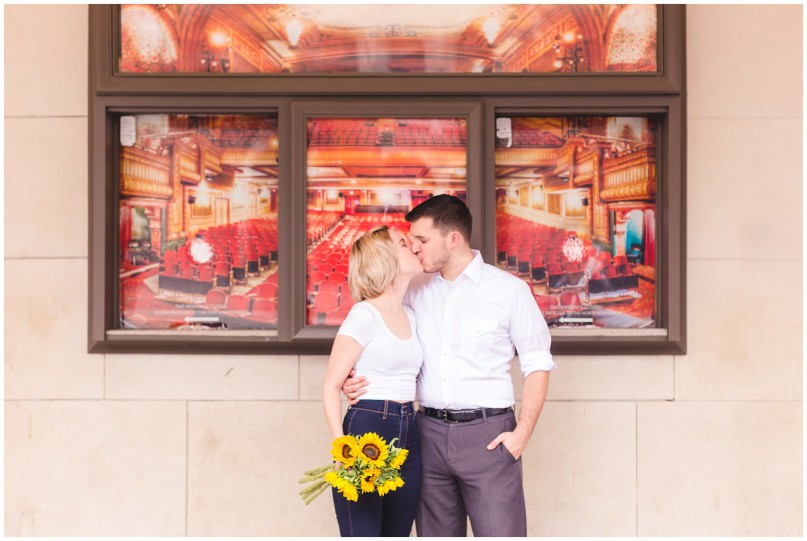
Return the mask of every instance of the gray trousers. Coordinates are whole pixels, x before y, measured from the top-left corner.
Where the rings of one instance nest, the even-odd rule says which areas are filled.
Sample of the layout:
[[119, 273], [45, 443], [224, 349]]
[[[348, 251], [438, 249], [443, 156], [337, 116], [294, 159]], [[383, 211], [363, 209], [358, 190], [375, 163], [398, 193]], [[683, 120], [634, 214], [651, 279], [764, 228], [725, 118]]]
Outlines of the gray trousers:
[[469, 516], [474, 537], [493, 536], [526, 536], [526, 513], [521, 458], [517, 462], [503, 444], [491, 451], [486, 450], [488, 443], [501, 433], [513, 430], [516, 425], [515, 414], [511, 413], [460, 423], [449, 422], [418, 414], [418, 428], [420, 433], [423, 467], [421, 501], [416, 520], [417, 536], [422, 537], [467, 536], [467, 517]]

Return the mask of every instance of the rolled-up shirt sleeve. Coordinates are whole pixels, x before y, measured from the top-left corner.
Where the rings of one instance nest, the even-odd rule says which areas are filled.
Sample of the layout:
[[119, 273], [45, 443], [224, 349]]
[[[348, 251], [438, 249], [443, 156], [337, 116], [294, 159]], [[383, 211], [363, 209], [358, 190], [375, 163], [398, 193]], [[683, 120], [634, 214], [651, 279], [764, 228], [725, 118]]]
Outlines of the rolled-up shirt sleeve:
[[551, 338], [547, 324], [526, 282], [520, 282], [516, 288], [513, 300], [509, 305], [510, 335], [518, 356], [522, 372], [525, 378], [531, 373], [537, 371], [550, 371], [557, 367], [550, 352]]

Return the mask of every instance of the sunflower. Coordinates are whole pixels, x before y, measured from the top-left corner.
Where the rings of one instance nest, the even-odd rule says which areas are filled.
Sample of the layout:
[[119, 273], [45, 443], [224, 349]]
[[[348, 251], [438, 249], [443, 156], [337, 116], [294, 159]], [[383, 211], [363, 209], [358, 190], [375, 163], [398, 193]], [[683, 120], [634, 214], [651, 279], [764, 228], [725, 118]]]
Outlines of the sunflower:
[[361, 480], [361, 489], [362, 493], [373, 492], [375, 491], [375, 481], [382, 472], [378, 469], [374, 468], [370, 468], [365, 471]]
[[408, 455], [408, 450], [402, 448], [397, 454], [390, 462], [390, 466], [396, 469], [400, 469], [401, 465], [404, 463]]
[[354, 485], [346, 481], [343, 487], [340, 491], [347, 500], [355, 502], [358, 500], [358, 491]]
[[396, 478], [386, 480], [378, 489], [378, 495], [383, 496], [390, 492], [394, 491], [405, 484], [402, 478], [398, 477], [394, 477]]
[[337, 488], [339, 488], [339, 483], [341, 479], [335, 471], [331, 470], [326, 473], [323, 477], [324, 481]]
[[329, 471], [323, 478], [324, 480], [335, 488], [347, 499], [355, 502], [358, 498], [358, 493], [356, 487], [348, 480], [341, 477], [334, 471]]
[[389, 452], [388, 447], [384, 439], [377, 434], [372, 432], [368, 432], [361, 437], [358, 442], [359, 456], [371, 465], [377, 467], [383, 466], [387, 458]]
[[334, 439], [332, 446], [331, 453], [335, 461], [342, 463], [344, 468], [347, 468], [353, 465], [359, 453], [356, 438], [350, 434]]

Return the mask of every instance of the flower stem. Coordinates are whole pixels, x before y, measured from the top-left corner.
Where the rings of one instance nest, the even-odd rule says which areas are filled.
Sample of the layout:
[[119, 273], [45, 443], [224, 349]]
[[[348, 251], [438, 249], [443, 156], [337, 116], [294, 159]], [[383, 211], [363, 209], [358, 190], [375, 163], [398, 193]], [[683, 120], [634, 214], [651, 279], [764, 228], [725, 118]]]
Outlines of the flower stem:
[[308, 494], [314, 492], [324, 486], [328, 484], [323, 479], [319, 482], [306, 487], [297, 493], [304, 497]]
[[332, 465], [326, 465], [326, 466], [315, 468], [311, 470], [304, 472], [304, 476], [309, 476], [314, 475], [325, 472], [329, 469], [332, 468]]
[[307, 497], [304, 501], [305, 505], [308, 505], [316, 498], [326, 489], [328, 485], [327, 483], [323, 483], [323, 485], [315, 492]]
[[298, 484], [302, 484], [318, 480], [323, 478], [323, 474], [321, 473], [317, 475], [310, 475], [302, 478], [298, 480]]

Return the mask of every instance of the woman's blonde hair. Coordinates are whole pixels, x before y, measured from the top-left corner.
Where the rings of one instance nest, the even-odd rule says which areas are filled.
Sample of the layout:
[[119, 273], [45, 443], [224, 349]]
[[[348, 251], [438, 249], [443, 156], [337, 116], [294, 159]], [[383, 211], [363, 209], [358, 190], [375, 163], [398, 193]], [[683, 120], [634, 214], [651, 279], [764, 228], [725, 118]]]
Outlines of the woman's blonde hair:
[[383, 225], [375, 227], [356, 240], [352, 246], [349, 258], [348, 284], [352, 297], [357, 301], [375, 298], [381, 295], [384, 291], [394, 280], [398, 272], [398, 262], [394, 249], [394, 243], [388, 227]]

